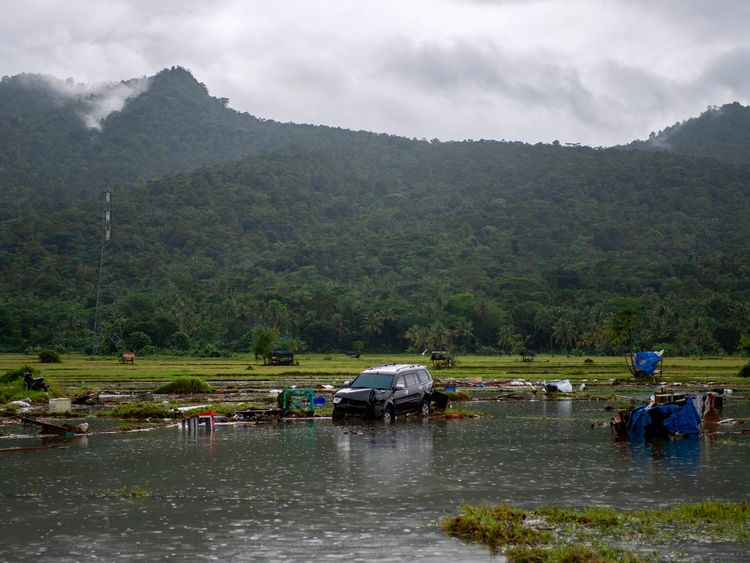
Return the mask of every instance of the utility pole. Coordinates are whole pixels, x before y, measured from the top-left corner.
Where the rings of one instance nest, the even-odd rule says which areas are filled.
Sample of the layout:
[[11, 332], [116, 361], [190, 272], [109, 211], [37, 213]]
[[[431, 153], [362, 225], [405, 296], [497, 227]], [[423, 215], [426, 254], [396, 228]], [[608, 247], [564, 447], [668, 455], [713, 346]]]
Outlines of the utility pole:
[[115, 288], [114, 269], [110, 261], [112, 252], [112, 192], [109, 188], [104, 194], [104, 229], [100, 253], [98, 278], [96, 292], [96, 304], [91, 351], [92, 355], [109, 351], [111, 342], [117, 352], [121, 351], [123, 343], [121, 318], [119, 312], [119, 307]]

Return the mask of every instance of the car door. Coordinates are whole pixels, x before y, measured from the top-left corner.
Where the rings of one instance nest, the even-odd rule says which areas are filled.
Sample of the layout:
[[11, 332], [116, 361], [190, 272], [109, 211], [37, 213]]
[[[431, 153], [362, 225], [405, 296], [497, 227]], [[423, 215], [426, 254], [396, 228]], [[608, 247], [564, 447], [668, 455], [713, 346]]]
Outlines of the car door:
[[406, 386], [407, 394], [407, 398], [405, 406], [405, 410], [410, 411], [414, 411], [418, 410], [421, 398], [421, 385], [418, 376], [414, 371], [410, 373], [404, 374], [404, 379]]
[[399, 413], [405, 412], [408, 408], [409, 400], [409, 390], [406, 385], [405, 380], [403, 375], [398, 375], [394, 380], [394, 392], [393, 396], [394, 412]]
[[420, 391], [423, 398], [426, 395], [430, 395], [433, 390], [433, 384], [432, 379], [430, 375], [425, 369], [419, 370], [419, 371], [417, 376], [420, 384]]

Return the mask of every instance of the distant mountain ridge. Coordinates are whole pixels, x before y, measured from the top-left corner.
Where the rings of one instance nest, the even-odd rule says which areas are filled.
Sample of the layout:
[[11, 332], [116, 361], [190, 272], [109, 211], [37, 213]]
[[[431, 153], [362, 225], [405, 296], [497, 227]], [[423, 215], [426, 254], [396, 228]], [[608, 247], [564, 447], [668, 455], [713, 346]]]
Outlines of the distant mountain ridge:
[[[173, 67], [148, 78], [133, 80], [87, 91], [84, 86], [39, 75], [23, 75], [3, 78], [0, 82], [0, 180], [23, 184], [27, 183], [27, 174], [32, 173], [35, 188], [56, 192], [67, 189], [98, 190], [107, 183], [124, 183], [237, 159], [254, 152], [269, 150], [293, 143], [313, 145], [327, 139], [342, 139], [354, 133], [331, 128], [305, 125], [285, 124], [260, 119], [226, 107], [227, 100], [210, 96], [206, 87], [182, 67]], [[106, 112], [104, 95], [110, 96], [119, 89], [119, 101], [126, 102], [97, 122], [91, 111]], [[132, 90], [137, 90], [129, 99], [123, 100]], [[137, 91], [140, 83], [148, 86]]]
[[[637, 342], [682, 354], [735, 351], [742, 337], [750, 334], [750, 217], [750, 168], [701, 154], [699, 158], [644, 142], [630, 150], [489, 141], [433, 142], [311, 125], [284, 124], [233, 111], [187, 71], [176, 66], [151, 77], [93, 89], [31, 76], [0, 81], [0, 228], [0, 350], [22, 350], [42, 345], [79, 350], [90, 341], [101, 238], [102, 190], [114, 183], [113, 238], [109, 255], [118, 281], [126, 339], [135, 332], [147, 335], [154, 350], [191, 342], [192, 350], [245, 350], [255, 327], [269, 327], [312, 350], [332, 351], [362, 346], [383, 350], [433, 347], [493, 352], [519, 348], [616, 353], [624, 343], [610, 322], [621, 310], [638, 312]], [[731, 125], [722, 112], [672, 131], [661, 140], [705, 152], [706, 138]], [[740, 121], [746, 107], [726, 111]], [[94, 107], [102, 111], [87, 122], [85, 117]], [[744, 136], [738, 133], [736, 152], [740, 155]]]
[[750, 108], [736, 102], [718, 107], [711, 107], [700, 115], [664, 129], [657, 134], [652, 134], [646, 141], [635, 141], [627, 147], [642, 150], [671, 151], [686, 155], [711, 158], [737, 164], [750, 164]]

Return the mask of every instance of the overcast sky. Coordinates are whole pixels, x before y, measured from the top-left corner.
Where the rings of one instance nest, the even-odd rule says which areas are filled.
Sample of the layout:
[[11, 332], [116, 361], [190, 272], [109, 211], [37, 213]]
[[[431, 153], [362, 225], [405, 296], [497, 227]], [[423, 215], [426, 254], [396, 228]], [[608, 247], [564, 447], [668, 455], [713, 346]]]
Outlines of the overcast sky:
[[432, 0], [60, 0], [3, 0], [0, 22], [0, 76], [32, 71], [83, 82], [113, 81], [150, 75], [170, 65], [183, 65], [217, 97], [228, 97], [232, 108], [281, 121], [322, 124], [423, 138], [578, 142], [594, 146], [624, 143], [700, 113], [708, 106], [733, 102], [750, 103], [750, 1], [744, 0]]

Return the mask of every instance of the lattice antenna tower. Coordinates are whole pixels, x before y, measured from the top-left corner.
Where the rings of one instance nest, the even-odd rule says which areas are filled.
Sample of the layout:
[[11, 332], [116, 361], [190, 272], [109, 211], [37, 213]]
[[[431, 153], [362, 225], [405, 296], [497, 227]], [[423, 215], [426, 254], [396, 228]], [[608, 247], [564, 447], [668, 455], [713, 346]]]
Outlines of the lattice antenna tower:
[[113, 345], [118, 354], [122, 349], [123, 342], [121, 321], [115, 283], [114, 269], [110, 261], [112, 250], [112, 192], [109, 188], [104, 194], [104, 229], [100, 252], [99, 269], [96, 293], [96, 304], [92, 348], [92, 355], [99, 353], [105, 345]]

